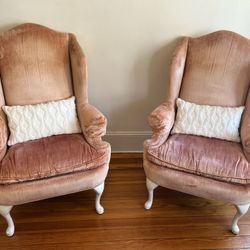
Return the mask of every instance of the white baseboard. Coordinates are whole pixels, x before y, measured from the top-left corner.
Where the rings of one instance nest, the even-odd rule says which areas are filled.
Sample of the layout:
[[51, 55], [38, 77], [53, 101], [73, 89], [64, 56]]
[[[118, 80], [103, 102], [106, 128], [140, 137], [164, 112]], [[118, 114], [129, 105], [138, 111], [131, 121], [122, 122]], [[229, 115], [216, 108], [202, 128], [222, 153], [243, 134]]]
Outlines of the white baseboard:
[[107, 132], [106, 137], [105, 135], [103, 139], [111, 144], [112, 150], [112, 152], [143, 152], [143, 143], [145, 140], [150, 138], [152, 133], [149, 131], [119, 131], [115, 132], [109, 131], [111, 132]]

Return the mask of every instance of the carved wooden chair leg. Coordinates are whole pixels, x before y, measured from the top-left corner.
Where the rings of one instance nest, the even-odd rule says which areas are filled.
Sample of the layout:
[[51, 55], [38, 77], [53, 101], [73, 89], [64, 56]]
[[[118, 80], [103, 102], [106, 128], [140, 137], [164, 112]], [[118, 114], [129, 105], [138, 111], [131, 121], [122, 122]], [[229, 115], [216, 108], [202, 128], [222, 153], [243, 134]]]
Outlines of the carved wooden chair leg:
[[238, 233], [239, 235], [240, 230], [238, 224], [239, 219], [247, 213], [249, 208], [250, 204], [246, 204], [244, 205], [235, 205], [235, 206], [237, 210], [237, 212], [234, 217], [232, 223], [232, 232], [237, 235]]
[[6, 230], [6, 235], [9, 236], [13, 236], [14, 232], [15, 232], [15, 228], [14, 223], [10, 214], [10, 212], [13, 207], [14, 206], [4, 206], [0, 205], [0, 213], [6, 220], [8, 224], [8, 226]]
[[153, 201], [153, 194], [155, 187], [156, 189], [158, 185], [153, 182], [147, 178], [146, 179], [146, 184], [148, 192], [148, 199], [145, 204], [144, 206], [147, 210], [151, 208]]
[[103, 183], [94, 188], [94, 190], [96, 193], [96, 199], [95, 201], [96, 211], [98, 214], [102, 214], [104, 213], [104, 209], [102, 205], [100, 204], [100, 200], [103, 192], [104, 190], [104, 181]]

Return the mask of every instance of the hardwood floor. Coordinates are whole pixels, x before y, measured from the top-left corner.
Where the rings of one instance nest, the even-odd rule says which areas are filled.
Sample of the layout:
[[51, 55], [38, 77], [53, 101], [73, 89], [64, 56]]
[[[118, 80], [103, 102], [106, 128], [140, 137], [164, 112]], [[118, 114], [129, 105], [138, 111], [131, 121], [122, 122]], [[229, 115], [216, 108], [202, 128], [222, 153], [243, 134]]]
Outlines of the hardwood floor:
[[155, 197], [152, 209], [148, 211], [144, 210], [143, 206], [146, 199], [145, 176], [143, 171], [141, 154], [114, 154], [112, 158], [111, 167], [106, 184], [106, 189], [101, 202], [105, 208], [105, 212], [102, 216], [95, 213], [94, 206], [94, 199], [95, 195], [93, 191], [88, 191], [14, 207], [12, 214], [16, 225], [16, 234], [11, 238], [6, 237], [4, 233], [7, 224], [1, 217], [0, 222], [0, 250], [11, 249], [47, 249], [71, 249], [102, 250], [109, 249], [113, 250], [128, 249], [158, 250], [163, 249], [250, 249], [250, 216], [246, 215], [240, 222], [241, 234], [235, 237], [229, 230], [235, 210], [233, 206], [213, 201], [211, 201], [158, 187], [155, 192]]

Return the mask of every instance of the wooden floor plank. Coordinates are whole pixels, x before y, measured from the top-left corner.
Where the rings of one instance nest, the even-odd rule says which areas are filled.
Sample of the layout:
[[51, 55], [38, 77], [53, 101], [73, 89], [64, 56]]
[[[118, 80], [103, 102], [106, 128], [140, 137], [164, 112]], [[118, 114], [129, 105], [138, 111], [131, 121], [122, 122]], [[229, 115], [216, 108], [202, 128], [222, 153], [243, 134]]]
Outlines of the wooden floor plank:
[[250, 215], [246, 215], [240, 222], [241, 234], [235, 237], [230, 231], [231, 220], [235, 212], [234, 206], [216, 201], [207, 200], [160, 187], [156, 189], [154, 203], [151, 210], [145, 212], [143, 205], [146, 199], [145, 175], [143, 171], [141, 154], [117, 154], [112, 156], [111, 166], [102, 200], [105, 210], [103, 215], [96, 214], [94, 208], [94, 191], [87, 191], [65, 196], [22, 205], [15, 207], [12, 212], [16, 225], [16, 234], [11, 238], [6, 237], [4, 233], [6, 225], [4, 220], [0, 217], [0, 250], [8, 249], [12, 250], [21, 249], [29, 250], [38, 249], [86, 249], [90, 250], [135, 249], [150, 250], [173, 249], [177, 250], [194, 249], [250, 249]]

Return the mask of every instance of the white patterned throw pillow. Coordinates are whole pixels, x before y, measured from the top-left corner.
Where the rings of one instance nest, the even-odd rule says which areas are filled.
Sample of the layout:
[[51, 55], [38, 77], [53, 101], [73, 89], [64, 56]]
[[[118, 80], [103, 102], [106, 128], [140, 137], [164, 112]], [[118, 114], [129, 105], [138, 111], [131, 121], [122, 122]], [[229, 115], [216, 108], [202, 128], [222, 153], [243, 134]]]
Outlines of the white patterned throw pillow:
[[8, 145], [10, 146], [18, 143], [50, 136], [53, 135], [64, 134], [77, 133], [81, 132], [77, 116], [75, 104], [75, 97], [70, 97], [70, 98], [63, 100], [44, 103], [32, 105], [16, 106], [4, 106], [2, 107], [7, 116], [8, 120], [8, 124], [10, 131], [10, 136], [8, 141]]
[[240, 142], [239, 129], [241, 118], [244, 108], [243, 106], [237, 107], [224, 107], [218, 106], [200, 105], [188, 102], [178, 98], [176, 104], [177, 102], [177, 114], [175, 123], [171, 133], [172, 134], [176, 133], [197, 135], [222, 139], [230, 141]]

